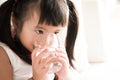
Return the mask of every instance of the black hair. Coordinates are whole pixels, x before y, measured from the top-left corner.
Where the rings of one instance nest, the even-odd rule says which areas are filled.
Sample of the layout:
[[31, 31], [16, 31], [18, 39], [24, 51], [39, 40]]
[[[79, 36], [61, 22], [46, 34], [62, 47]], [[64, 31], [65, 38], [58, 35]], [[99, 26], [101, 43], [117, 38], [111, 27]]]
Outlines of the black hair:
[[77, 12], [74, 5], [72, 1], [68, 0], [67, 1], [67, 2], [69, 9], [69, 16], [68, 27], [66, 41], [66, 50], [68, 55], [69, 61], [72, 67], [73, 66], [74, 68], [73, 62], [72, 64], [72, 60], [74, 60], [74, 47], [77, 35], [78, 32], [79, 22], [77, 14]]
[[[78, 30], [78, 19], [77, 15], [76, 10], [72, 1], [68, 0], [8, 0], [0, 6], [0, 42], [2, 42], [6, 44], [22, 59], [29, 64], [31, 64], [31, 60], [29, 56], [31, 53], [23, 46], [19, 40], [19, 39], [17, 35], [16, 35], [14, 39], [12, 38], [11, 33], [11, 14], [13, 11], [13, 14], [16, 20], [18, 21], [17, 32], [18, 35], [21, 30], [25, 20], [28, 19], [30, 13], [27, 12], [33, 12], [30, 10], [36, 9], [38, 13], [39, 15], [40, 13], [39, 23], [44, 23], [44, 22], [49, 25], [53, 25], [55, 26], [60, 25], [64, 26], [67, 22], [68, 23], [68, 27], [66, 41], [66, 50], [68, 55], [69, 61], [71, 66], [73, 66], [72, 61], [73, 58], [74, 60], [73, 52], [74, 54], [74, 47], [77, 34]], [[68, 18], [65, 16], [69, 15]], [[68, 13], [69, 11], [69, 14], [66, 13]], [[67, 11], [68, 9], [68, 12]]]

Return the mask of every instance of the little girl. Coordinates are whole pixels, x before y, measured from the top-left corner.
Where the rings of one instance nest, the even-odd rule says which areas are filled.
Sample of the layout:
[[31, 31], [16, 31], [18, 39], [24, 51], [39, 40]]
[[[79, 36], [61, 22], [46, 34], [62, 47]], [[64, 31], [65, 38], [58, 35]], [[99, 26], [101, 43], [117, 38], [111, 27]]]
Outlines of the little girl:
[[[0, 6], [0, 80], [79, 80], [79, 78], [77, 78], [76, 71], [75, 71], [73, 63], [72, 63], [74, 59], [73, 55], [73, 51], [78, 28], [78, 21], [77, 16], [73, 3], [69, 0], [8, 0]], [[52, 54], [48, 55], [44, 60], [42, 57], [50, 51], [48, 47], [44, 47], [43, 49], [41, 45], [35, 47], [35, 39], [39, 36], [47, 36], [43, 38], [47, 38], [48, 34], [56, 35], [61, 31], [64, 26], [68, 27], [67, 28], [67, 35], [66, 39], [65, 46], [66, 49], [59, 47], [57, 48], [52, 52], [56, 54]], [[50, 69], [51, 69], [51, 65], [46, 65], [54, 62], [60, 62], [62, 65], [61, 70], [53, 73], [49, 73]], [[37, 52], [41, 52], [38, 55]]]

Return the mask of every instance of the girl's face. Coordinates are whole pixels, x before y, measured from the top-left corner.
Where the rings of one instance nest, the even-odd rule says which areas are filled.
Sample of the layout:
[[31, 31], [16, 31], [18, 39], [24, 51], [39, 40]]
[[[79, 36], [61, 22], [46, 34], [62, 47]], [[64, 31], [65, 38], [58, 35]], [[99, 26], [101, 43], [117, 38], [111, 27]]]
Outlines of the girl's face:
[[19, 35], [19, 38], [24, 47], [25, 47], [30, 51], [32, 52], [34, 48], [35, 39], [40, 35], [45, 36], [46, 36], [47, 33], [48, 35], [52, 33], [55, 34], [59, 32], [63, 27], [61, 26], [56, 26], [58, 27], [55, 26], [43, 24], [38, 24], [39, 18], [39, 16], [34, 12], [33, 14], [29, 19], [25, 21], [21, 31]]

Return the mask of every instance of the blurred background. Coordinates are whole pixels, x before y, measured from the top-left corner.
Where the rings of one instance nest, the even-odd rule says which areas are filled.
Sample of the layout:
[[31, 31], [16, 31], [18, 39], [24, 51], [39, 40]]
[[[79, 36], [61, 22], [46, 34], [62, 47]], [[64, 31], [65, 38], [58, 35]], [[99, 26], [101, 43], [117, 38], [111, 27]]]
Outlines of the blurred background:
[[[120, 80], [120, 75], [119, 77], [120, 71], [120, 31], [120, 0], [73, 0], [74, 3], [78, 11], [80, 22], [79, 32], [77, 38], [74, 53], [75, 51], [75, 64], [77, 69], [80, 73], [80, 80]], [[1, 4], [6, 0], [0, 0], [0, 4]], [[60, 36], [63, 37], [64, 33], [63, 32]]]
[[[78, 50], [75, 50], [77, 54], [76, 54], [78, 58], [75, 59], [78, 61], [79, 61], [79, 69], [81, 73], [81, 75], [80, 75], [82, 80], [120, 80], [120, 75], [119, 77], [120, 71], [120, 35], [120, 0], [82, 0], [78, 2], [77, 1], [77, 0], [75, 1], [79, 11], [80, 17], [80, 31], [79, 29], [80, 36], [78, 41], [80, 41], [80, 47], [78, 44]], [[85, 57], [84, 58], [84, 59], [81, 58]], [[79, 54], [79, 58], [78, 56]], [[87, 63], [88, 61], [88, 65]], [[84, 41], [81, 41], [82, 40]]]

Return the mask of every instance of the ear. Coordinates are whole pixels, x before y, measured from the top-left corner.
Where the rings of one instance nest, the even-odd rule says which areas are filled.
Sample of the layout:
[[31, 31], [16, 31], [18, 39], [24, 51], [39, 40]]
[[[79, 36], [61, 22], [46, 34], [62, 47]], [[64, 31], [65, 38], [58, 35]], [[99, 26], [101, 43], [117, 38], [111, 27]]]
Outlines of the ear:
[[16, 34], [16, 30], [18, 25], [18, 23], [14, 16], [13, 11], [11, 14], [11, 35], [13, 39]]
[[12, 24], [12, 28], [13, 26], [15, 30], [16, 29], [18, 25], [18, 23], [15, 17], [14, 18], [14, 13], [12, 11], [11, 16]]

